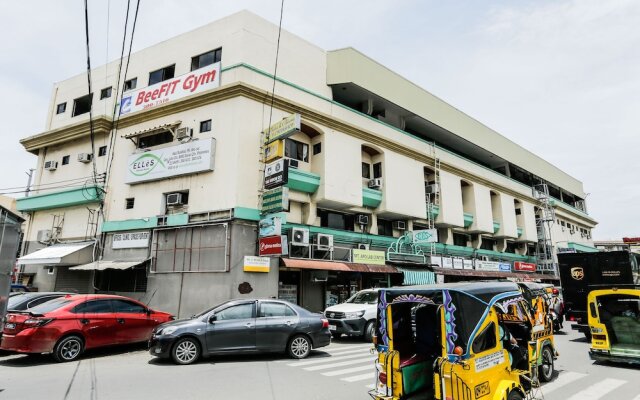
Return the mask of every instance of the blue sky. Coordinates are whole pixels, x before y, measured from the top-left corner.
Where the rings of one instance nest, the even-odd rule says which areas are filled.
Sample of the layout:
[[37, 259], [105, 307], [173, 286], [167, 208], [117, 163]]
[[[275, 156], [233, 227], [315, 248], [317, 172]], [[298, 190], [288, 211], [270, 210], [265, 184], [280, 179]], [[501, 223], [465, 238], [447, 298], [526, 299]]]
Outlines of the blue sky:
[[[637, 171], [637, 155], [640, 148], [640, 72], [640, 2], [630, 0], [612, 1], [381, 1], [330, 1], [285, 0], [283, 27], [327, 50], [350, 46], [354, 47], [584, 182], [590, 214], [600, 222], [593, 237], [603, 239], [640, 235], [640, 181]], [[4, 1], [0, 15], [0, 88], [0, 105], [4, 123], [0, 133], [5, 140], [0, 153], [0, 189], [26, 185], [25, 171], [34, 166], [37, 159], [24, 151], [17, 140], [43, 131], [52, 84], [85, 71], [84, 6], [81, 0], [13, 2]], [[135, 51], [245, 8], [277, 24], [280, 0], [242, 1], [195, 1], [142, 0], [134, 44]], [[89, 1], [93, 65], [98, 65], [119, 55], [126, 3], [122, 0], [100, 1]]]

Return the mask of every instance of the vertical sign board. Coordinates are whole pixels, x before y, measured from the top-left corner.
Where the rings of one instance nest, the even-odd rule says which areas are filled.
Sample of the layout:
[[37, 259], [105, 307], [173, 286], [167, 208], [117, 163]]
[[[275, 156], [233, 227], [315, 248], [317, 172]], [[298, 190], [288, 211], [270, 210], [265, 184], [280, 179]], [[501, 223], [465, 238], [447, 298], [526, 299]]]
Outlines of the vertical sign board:
[[262, 196], [262, 203], [261, 212], [262, 214], [275, 213], [289, 210], [289, 187], [280, 187], [272, 190], [265, 191]]
[[288, 162], [284, 159], [280, 159], [278, 160], [266, 165], [264, 175], [264, 185], [265, 189], [271, 189], [285, 185], [288, 181]]
[[250, 256], [244, 255], [244, 263], [243, 268], [244, 272], [259, 272], [268, 273], [270, 270], [270, 257], [262, 257]]
[[438, 241], [438, 233], [437, 229], [427, 229], [423, 230], [417, 230], [413, 231], [413, 244], [419, 244], [434, 243]]
[[277, 236], [281, 235], [282, 217], [275, 215], [265, 215], [259, 222], [259, 237]]
[[284, 157], [284, 140], [276, 140], [265, 146], [264, 153], [264, 163], [268, 163], [274, 160]]
[[293, 114], [281, 120], [270, 126], [268, 130], [265, 133], [265, 144], [268, 144], [276, 140], [283, 139], [290, 136], [296, 132], [300, 131], [301, 123], [300, 114]]

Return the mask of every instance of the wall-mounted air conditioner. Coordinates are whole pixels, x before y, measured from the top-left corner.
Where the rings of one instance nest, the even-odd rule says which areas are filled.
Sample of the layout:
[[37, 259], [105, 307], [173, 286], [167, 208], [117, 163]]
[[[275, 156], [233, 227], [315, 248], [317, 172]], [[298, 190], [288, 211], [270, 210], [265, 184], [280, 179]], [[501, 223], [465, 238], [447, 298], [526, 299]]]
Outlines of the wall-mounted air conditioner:
[[428, 184], [426, 181], [425, 184], [425, 193], [428, 194], [435, 194], [439, 191], [439, 187], [438, 184], [434, 183], [432, 184]]
[[356, 218], [356, 222], [358, 225], [365, 226], [369, 224], [369, 215], [365, 214], [358, 214]]
[[295, 168], [296, 170], [299, 166], [299, 161], [294, 159], [288, 159], [287, 161], [290, 168]]
[[370, 179], [368, 183], [368, 187], [372, 189], [378, 189], [382, 187], [383, 181], [382, 183], [382, 178], [377, 178], [373, 179]]
[[406, 230], [406, 222], [404, 221], [393, 221], [392, 225], [393, 229], [402, 230]]
[[369, 250], [370, 246], [368, 243], [360, 243], [358, 244], [357, 245], [357, 249], [360, 250]]
[[323, 234], [319, 234], [316, 236], [317, 248], [319, 250], [333, 251], [333, 235]]
[[48, 242], [51, 240], [52, 236], [52, 231], [47, 229], [48, 230], [39, 230], [37, 233], [37, 241], [43, 243]]
[[309, 230], [305, 228], [292, 228], [291, 233], [291, 244], [295, 246], [309, 246]]
[[187, 127], [182, 127], [175, 130], [176, 139], [180, 140], [186, 138], [191, 137], [191, 129]]
[[53, 171], [57, 169], [58, 165], [58, 162], [56, 161], [46, 161], [44, 165], [44, 169], [49, 171]]
[[184, 204], [183, 200], [183, 196], [182, 193], [171, 193], [166, 195], [166, 205], [169, 206], [173, 206], [182, 205]]
[[84, 163], [88, 163], [92, 161], [93, 155], [90, 153], [79, 153], [77, 159], [80, 162]]

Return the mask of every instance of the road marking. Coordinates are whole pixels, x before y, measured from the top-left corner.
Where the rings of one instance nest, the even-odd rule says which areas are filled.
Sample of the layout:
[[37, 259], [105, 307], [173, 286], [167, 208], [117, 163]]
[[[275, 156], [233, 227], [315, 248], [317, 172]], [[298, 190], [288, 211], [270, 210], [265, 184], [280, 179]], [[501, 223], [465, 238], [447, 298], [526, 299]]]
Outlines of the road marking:
[[601, 398], [608, 393], [627, 383], [628, 382], [624, 380], [609, 378], [607, 378], [595, 384], [588, 387], [584, 390], [577, 393], [570, 397], [568, 400], [596, 400]]
[[345, 378], [341, 378], [342, 381], [351, 382], [355, 382], [363, 380], [371, 379], [375, 379], [375, 375], [373, 370], [370, 373], [359, 375], [354, 376]]
[[361, 354], [364, 353], [363, 349], [354, 349], [352, 350], [348, 350], [336, 352], [332, 352], [328, 353], [333, 357], [334, 356], [339, 356], [348, 354], [359, 353]]
[[546, 395], [570, 383], [587, 376], [587, 374], [585, 374], [574, 372], [562, 372], [556, 380], [552, 382], [543, 385], [541, 388], [542, 394]]
[[345, 360], [347, 359], [360, 358], [364, 356], [361, 354], [352, 354], [350, 355], [331, 357], [315, 358], [311, 360], [307, 361], [301, 361], [293, 363], [287, 364], [288, 366], [299, 367], [309, 365], [324, 363]]
[[327, 376], [345, 375], [347, 374], [369, 370], [374, 373], [376, 367], [372, 364], [368, 364], [363, 366], [362, 366], [343, 369], [327, 372], [322, 373], [322, 375]]
[[373, 365], [374, 358], [368, 357], [363, 357], [365, 358], [356, 359], [345, 361], [328, 364], [324, 364], [305, 368], [303, 369], [309, 371], [314, 371], [326, 369], [332, 369], [338, 367], [342, 367], [356, 364], [360, 364], [365, 362]]
[[362, 344], [358, 345], [336, 346], [334, 347], [330, 346], [328, 347], [316, 349], [319, 351], [325, 351], [329, 353], [334, 353], [341, 352], [345, 350], [351, 350], [358, 349], [360, 350], [368, 348], [372, 348], [374, 347], [370, 344]]
[[376, 388], [376, 384], [371, 384], [364, 386], [369, 389], [374, 389]]

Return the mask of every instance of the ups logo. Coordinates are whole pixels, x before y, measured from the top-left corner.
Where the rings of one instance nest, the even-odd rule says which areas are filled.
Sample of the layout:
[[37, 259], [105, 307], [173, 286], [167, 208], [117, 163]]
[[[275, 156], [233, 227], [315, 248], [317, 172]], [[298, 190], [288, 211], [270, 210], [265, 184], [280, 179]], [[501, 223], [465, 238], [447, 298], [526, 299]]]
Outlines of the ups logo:
[[571, 269], [571, 275], [573, 279], [578, 280], [582, 280], [584, 277], [584, 271], [582, 267], [574, 267], [572, 268]]

